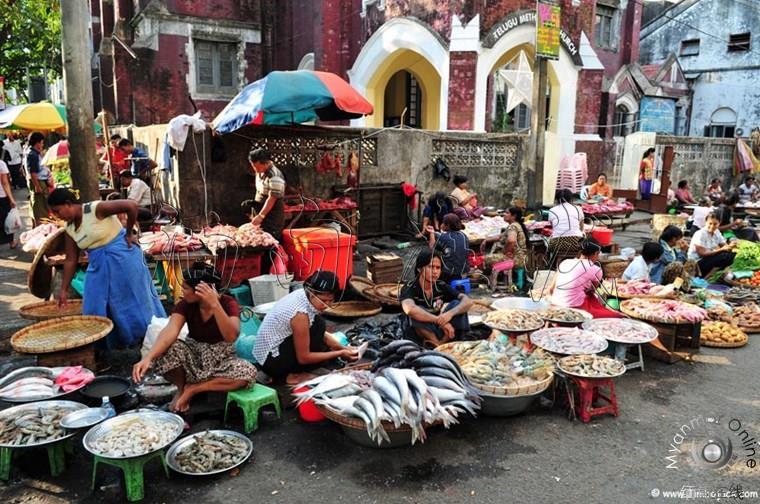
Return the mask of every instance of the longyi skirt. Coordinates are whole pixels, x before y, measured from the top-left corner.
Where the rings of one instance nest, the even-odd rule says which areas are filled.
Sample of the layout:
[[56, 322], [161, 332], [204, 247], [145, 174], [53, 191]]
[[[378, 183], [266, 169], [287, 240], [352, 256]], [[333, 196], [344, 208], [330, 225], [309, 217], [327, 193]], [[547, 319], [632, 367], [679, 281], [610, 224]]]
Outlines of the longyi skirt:
[[184, 370], [187, 383], [197, 383], [207, 381], [213, 378], [224, 378], [247, 381], [249, 387], [256, 381], [257, 368], [252, 364], [236, 356], [234, 343], [222, 342], [212, 344], [197, 341], [190, 338], [174, 342], [163, 356], [156, 360], [153, 370], [159, 374], [164, 374], [170, 371], [180, 368]]

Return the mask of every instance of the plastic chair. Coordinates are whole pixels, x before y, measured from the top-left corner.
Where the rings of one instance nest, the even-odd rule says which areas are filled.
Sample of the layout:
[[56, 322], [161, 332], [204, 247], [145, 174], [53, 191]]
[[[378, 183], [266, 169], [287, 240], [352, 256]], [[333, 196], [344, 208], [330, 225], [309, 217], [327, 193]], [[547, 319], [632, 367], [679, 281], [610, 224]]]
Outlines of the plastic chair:
[[258, 428], [258, 417], [260, 408], [269, 405], [274, 406], [278, 419], [281, 415], [281, 410], [279, 401], [276, 390], [260, 384], [254, 384], [251, 388], [228, 392], [225, 406], [224, 421], [226, 424], [229, 406], [232, 403], [236, 403], [243, 413], [244, 417], [244, 432], [249, 433]]
[[469, 279], [458, 279], [451, 281], [450, 286], [455, 290], [459, 290], [460, 286], [466, 295], [471, 292], [471, 283]]
[[123, 472], [127, 499], [131, 502], [142, 500], [144, 497], [144, 486], [143, 469], [145, 464], [154, 459], [158, 458], [162, 463], [167, 479], [170, 475], [165, 460], [165, 450], [159, 450], [159, 451], [142, 456], [125, 459], [114, 459], [106, 458], [95, 455], [94, 458], [91, 491], [95, 488], [97, 470], [98, 464], [106, 464], [118, 468]]

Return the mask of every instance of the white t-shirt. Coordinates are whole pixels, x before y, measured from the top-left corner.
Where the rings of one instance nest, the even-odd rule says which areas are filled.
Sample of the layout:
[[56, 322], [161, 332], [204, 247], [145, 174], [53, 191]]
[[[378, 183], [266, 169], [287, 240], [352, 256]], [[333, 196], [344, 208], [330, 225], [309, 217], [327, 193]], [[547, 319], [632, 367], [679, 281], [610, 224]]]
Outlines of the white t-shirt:
[[11, 140], [6, 140], [3, 146], [2, 150], [7, 151], [10, 157], [9, 164], [13, 165], [22, 164], [22, 157], [23, 149], [19, 140], [9, 141]]
[[[9, 177], [9, 170], [5, 162], [1, 160], [0, 161], [0, 176], [4, 175], [8, 175]], [[5, 198], [8, 196], [7, 195], [2, 184], [0, 184], [0, 198]]]
[[639, 280], [650, 281], [650, 276], [649, 267], [642, 256], [638, 254], [625, 270], [622, 276], [622, 280], [628, 281]]
[[699, 261], [701, 258], [697, 252], [696, 247], [698, 245], [709, 250], [713, 250], [725, 244], [726, 241], [721, 232], [717, 230], [713, 233], [709, 233], [706, 229], [701, 229], [693, 235], [688, 251], [688, 259], [691, 260]]
[[701, 229], [705, 226], [706, 217], [716, 209], [710, 207], [706, 207], [700, 206], [693, 209], [693, 222], [695, 226]]
[[581, 209], [569, 203], [566, 202], [549, 209], [549, 221], [552, 226], [552, 234], [551, 238], [568, 237], [578, 237], [582, 238], [584, 235], [581, 229], [581, 225], [584, 218], [583, 213]]
[[753, 185], [754, 186], [749, 187], [745, 184], [741, 184], [737, 190], [739, 194], [740, 200], [741, 202], [745, 202], [750, 201], [757, 191], [758, 191], [757, 186]]
[[151, 194], [150, 187], [143, 181], [137, 178], [133, 178], [127, 192], [127, 198], [136, 202], [141, 207], [149, 207], [151, 204]]

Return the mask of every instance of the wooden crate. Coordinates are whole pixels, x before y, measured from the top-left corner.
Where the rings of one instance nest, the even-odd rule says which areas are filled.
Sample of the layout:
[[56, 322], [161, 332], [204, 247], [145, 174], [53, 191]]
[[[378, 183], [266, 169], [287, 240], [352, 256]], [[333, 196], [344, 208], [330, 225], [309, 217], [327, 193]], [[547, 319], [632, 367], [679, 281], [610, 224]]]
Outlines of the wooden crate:
[[671, 364], [682, 359], [690, 360], [692, 354], [699, 353], [700, 343], [701, 323], [691, 324], [664, 324], [648, 323], [658, 331], [659, 337], [645, 347], [646, 353], [650, 356], [659, 360]]
[[376, 254], [367, 256], [367, 277], [376, 284], [387, 283], [393, 283], [397, 282], [401, 279], [403, 271], [403, 259], [393, 254]]

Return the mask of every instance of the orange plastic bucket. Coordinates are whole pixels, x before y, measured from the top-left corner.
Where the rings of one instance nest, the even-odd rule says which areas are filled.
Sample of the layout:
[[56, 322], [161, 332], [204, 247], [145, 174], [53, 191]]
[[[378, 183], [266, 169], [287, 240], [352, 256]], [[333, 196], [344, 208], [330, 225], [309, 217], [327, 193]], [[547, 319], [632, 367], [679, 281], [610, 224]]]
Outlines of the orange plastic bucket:
[[608, 246], [612, 244], [612, 239], [614, 232], [614, 230], [607, 228], [597, 228], [591, 231], [592, 238], [598, 242], [600, 246]]

